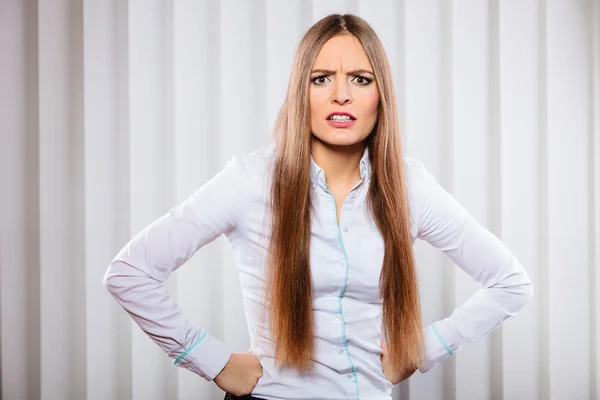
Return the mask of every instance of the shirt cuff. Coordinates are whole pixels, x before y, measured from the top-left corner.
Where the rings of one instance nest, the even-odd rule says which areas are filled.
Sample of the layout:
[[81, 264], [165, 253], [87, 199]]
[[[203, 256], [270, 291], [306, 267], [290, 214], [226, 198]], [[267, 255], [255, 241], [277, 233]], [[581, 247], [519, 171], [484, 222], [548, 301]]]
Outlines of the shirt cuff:
[[187, 369], [211, 382], [224, 368], [230, 358], [231, 353], [224, 344], [211, 335], [204, 331], [200, 337], [184, 352], [177, 356], [174, 361], [174, 365]]
[[459, 350], [452, 340], [451, 341], [452, 335], [448, 331], [444, 323], [434, 323], [425, 328], [424, 335], [424, 364], [419, 367], [419, 371], [423, 373], [427, 372], [443, 362]]

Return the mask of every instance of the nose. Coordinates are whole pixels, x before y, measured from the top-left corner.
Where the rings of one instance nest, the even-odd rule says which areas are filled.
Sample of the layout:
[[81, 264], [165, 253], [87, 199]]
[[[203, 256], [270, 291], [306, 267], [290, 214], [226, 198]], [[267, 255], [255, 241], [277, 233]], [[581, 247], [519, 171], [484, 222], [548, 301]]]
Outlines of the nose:
[[349, 85], [345, 81], [341, 80], [337, 80], [337, 82], [334, 86], [332, 97], [332, 103], [336, 103], [341, 105], [353, 102], [351, 96], [349, 89]]

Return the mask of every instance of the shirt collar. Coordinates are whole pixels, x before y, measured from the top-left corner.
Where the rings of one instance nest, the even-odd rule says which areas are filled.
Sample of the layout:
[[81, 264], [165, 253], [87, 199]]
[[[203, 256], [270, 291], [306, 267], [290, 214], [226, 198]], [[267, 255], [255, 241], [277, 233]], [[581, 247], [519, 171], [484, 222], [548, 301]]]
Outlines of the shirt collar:
[[[318, 184], [323, 187], [327, 187], [325, 178], [325, 174], [323, 170], [320, 166], [316, 164], [311, 153], [310, 158], [310, 183], [313, 188]], [[364, 151], [360, 161], [360, 175], [363, 180], [367, 180], [370, 176], [371, 168], [370, 169], [369, 152], [368, 145], [365, 145]]]

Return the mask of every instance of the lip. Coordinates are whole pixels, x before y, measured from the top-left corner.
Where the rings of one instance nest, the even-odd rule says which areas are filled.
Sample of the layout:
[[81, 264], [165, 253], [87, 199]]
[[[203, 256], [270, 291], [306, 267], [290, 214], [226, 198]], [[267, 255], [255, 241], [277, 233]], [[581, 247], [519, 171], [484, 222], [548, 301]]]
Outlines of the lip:
[[347, 128], [351, 126], [355, 123], [356, 123], [356, 120], [351, 120], [347, 122], [334, 121], [334, 120], [327, 119], [328, 124], [333, 127], [338, 128]]
[[356, 120], [356, 117], [351, 114], [347, 112], [332, 112], [325, 118], [328, 120], [330, 120], [331, 117], [335, 115], [342, 115], [350, 117], [352, 120]]

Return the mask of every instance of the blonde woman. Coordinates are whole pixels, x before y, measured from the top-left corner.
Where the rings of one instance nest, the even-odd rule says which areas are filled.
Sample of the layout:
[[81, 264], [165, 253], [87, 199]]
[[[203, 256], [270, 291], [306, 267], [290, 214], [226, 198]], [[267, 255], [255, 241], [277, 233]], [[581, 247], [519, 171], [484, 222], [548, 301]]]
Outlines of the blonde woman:
[[[292, 69], [287, 95], [278, 117], [273, 144], [229, 161], [223, 170], [184, 201], [136, 235], [115, 258], [107, 270], [103, 284], [143, 330], [167, 353], [174, 363], [216, 383], [226, 394], [226, 399], [390, 399], [392, 386], [410, 377], [417, 370], [427, 372], [470, 343], [474, 343], [517, 312], [532, 298], [532, 285], [524, 269], [510, 251], [447, 193], [419, 160], [403, 156], [391, 72], [382, 44], [370, 26], [360, 18], [349, 14], [328, 16], [312, 26], [301, 40]], [[164, 288], [164, 281], [199, 249], [224, 233], [235, 250], [252, 348], [250, 352], [232, 353], [222, 342], [188, 320]], [[421, 318], [417, 275], [412, 246], [417, 237], [443, 251], [483, 288], [446, 318], [424, 328]]]

